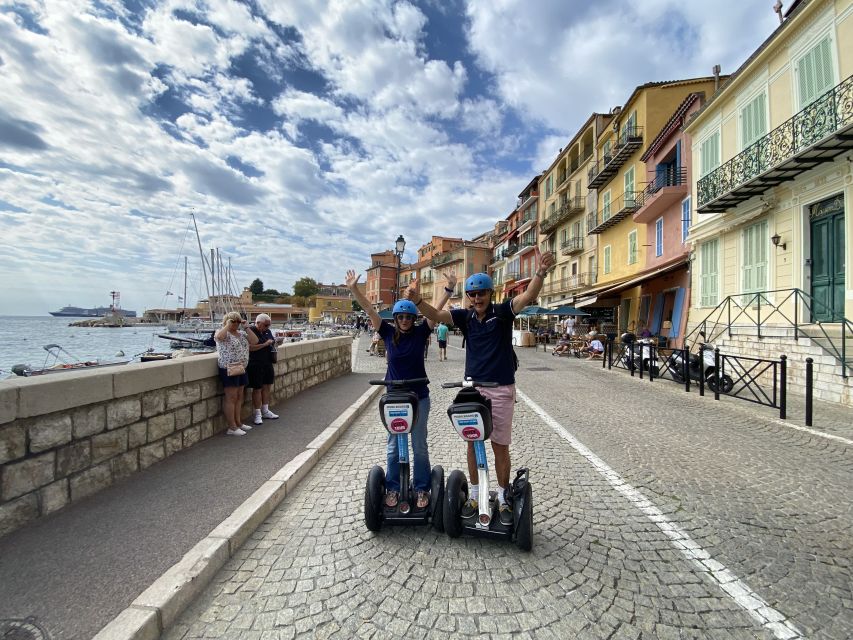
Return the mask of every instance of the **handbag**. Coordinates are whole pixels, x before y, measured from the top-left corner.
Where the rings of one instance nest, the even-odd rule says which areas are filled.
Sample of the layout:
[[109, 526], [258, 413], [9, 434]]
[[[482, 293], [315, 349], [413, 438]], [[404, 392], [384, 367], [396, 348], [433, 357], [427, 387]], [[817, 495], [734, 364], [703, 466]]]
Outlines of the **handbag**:
[[270, 348], [270, 362], [272, 363], [276, 363], [278, 359], [278, 356], [277, 349], [276, 345], [272, 345]]
[[238, 376], [242, 375], [246, 373], [246, 367], [241, 363], [232, 363], [227, 365], [226, 372], [228, 376]]

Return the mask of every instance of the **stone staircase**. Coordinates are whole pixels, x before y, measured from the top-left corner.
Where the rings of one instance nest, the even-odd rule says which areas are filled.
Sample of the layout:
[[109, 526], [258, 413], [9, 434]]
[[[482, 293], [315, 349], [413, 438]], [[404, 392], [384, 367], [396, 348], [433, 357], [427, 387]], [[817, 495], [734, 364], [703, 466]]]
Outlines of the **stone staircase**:
[[[835, 356], [830, 343], [841, 352], [841, 324], [827, 324], [799, 325], [799, 339], [795, 339], [794, 327], [762, 327], [762, 338], [759, 339], [755, 325], [740, 326], [732, 325], [730, 337], [725, 331], [713, 341], [722, 353], [757, 358], [778, 360], [782, 354], [787, 355], [788, 385], [788, 394], [804, 395], [806, 358], [813, 358], [813, 398], [853, 407], [853, 351], [853, 337], [847, 332], [846, 341], [847, 379], [842, 374], [843, 369], [841, 359]], [[695, 326], [688, 328], [688, 334], [694, 330]]]

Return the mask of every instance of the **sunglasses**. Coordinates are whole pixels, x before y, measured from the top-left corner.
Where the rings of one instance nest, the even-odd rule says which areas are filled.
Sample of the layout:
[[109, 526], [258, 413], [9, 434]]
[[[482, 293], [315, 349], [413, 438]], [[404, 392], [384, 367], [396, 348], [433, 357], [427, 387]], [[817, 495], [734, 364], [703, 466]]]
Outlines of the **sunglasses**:
[[402, 314], [397, 314], [396, 318], [400, 320], [404, 320], [413, 321], [415, 320], [415, 316], [411, 314], [401, 313]]
[[482, 297], [488, 297], [490, 293], [489, 291], [476, 291], [466, 292], [466, 294], [469, 298]]

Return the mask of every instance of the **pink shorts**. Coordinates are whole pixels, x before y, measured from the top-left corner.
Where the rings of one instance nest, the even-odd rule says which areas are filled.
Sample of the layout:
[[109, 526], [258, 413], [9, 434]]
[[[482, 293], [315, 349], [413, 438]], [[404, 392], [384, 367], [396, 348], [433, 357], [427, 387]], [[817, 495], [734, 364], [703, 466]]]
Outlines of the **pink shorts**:
[[515, 398], [515, 384], [492, 387], [479, 387], [478, 391], [485, 397], [490, 399], [492, 404], [492, 421], [493, 429], [489, 439], [496, 443], [507, 446], [511, 445], [511, 432]]

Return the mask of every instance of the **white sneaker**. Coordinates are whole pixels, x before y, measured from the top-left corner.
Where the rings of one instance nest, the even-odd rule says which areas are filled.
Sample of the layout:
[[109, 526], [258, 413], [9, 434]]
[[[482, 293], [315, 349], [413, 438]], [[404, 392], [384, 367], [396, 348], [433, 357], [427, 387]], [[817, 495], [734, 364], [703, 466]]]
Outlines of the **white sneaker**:
[[256, 425], [260, 425], [264, 422], [260, 413], [255, 413], [254, 418], [254, 424]]
[[226, 435], [233, 436], [241, 436], [246, 435], [246, 432], [242, 429], [238, 427], [236, 428], [231, 428], [227, 429], [226, 434]]
[[268, 410], [263, 412], [261, 414], [263, 418], [272, 419], [276, 419], [280, 416]]
[[252, 430], [253, 427], [249, 425], [245, 424], [241, 424], [241, 429], [245, 431], [249, 431]]

